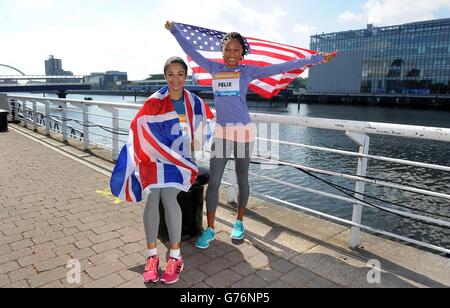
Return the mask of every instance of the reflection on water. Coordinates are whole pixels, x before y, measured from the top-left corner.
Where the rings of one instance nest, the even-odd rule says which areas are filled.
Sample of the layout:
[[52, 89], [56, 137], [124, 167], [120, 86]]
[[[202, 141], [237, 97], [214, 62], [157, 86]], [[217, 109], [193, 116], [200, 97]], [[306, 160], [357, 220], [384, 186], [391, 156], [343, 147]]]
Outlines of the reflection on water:
[[[450, 111], [379, 107], [371, 106], [307, 104], [297, 105], [274, 104], [272, 109], [265, 103], [251, 102], [250, 107], [251, 112], [282, 114], [288, 115], [401, 124], [440, 127], [450, 127]], [[450, 143], [380, 136], [371, 136], [370, 154], [442, 165], [450, 166]], [[409, 166], [404, 166], [393, 163], [369, 160], [368, 176], [443, 193], [450, 193], [450, 173]], [[416, 239], [450, 248], [450, 230], [429, 226], [370, 208], [364, 208], [362, 223]], [[343, 218], [351, 219], [352, 208], [350, 204], [297, 190], [259, 179], [251, 179], [252, 190]], [[357, 167], [357, 158], [319, 152], [301, 148], [280, 145], [280, 156], [281, 160], [317, 168], [351, 174], [355, 174]], [[342, 132], [303, 128], [294, 126], [280, 125], [280, 140], [351, 151], [357, 151], [359, 147]], [[365, 189], [367, 194], [385, 200], [410, 207], [450, 217], [450, 201], [368, 184]], [[284, 181], [338, 195], [343, 195], [331, 187], [293, 168], [279, 167], [274, 170], [260, 170], [260, 166], [252, 166], [252, 171]], [[340, 178], [321, 176], [323, 178], [350, 189], [354, 189], [354, 182]], [[106, 96], [92, 96], [94, 100], [123, 102], [122, 97]], [[137, 111], [121, 110], [120, 117], [132, 119]], [[91, 121], [105, 125], [111, 124], [110, 120], [92, 116]], [[380, 201], [365, 199], [375, 205], [398, 208]], [[128, 129], [129, 121], [121, 121], [121, 127]], [[103, 141], [110, 139], [110, 134], [103, 131], [98, 132], [106, 136]], [[105, 113], [101, 110], [92, 106], [91, 112]], [[75, 95], [67, 98], [84, 99], [84, 95]], [[127, 97], [125, 101], [134, 102], [134, 97]], [[70, 117], [81, 118], [80, 114], [71, 114]], [[229, 179], [229, 174], [225, 174], [224, 180]], [[122, 142], [126, 141], [127, 137], [121, 137]], [[136, 103], [143, 103], [143, 98]]]
[[[450, 127], [450, 112], [437, 110], [418, 110], [402, 108], [392, 108], [368, 106], [307, 104], [302, 104], [299, 109], [297, 105], [293, 104], [271, 112], [293, 116], [300, 116], [414, 125], [438, 127]], [[375, 155], [450, 166], [450, 143], [380, 136], [371, 136], [370, 154]], [[447, 194], [450, 194], [450, 173], [374, 160], [369, 160], [368, 176]], [[378, 228], [412, 238], [450, 248], [450, 230], [423, 224], [374, 209], [365, 207], [363, 214], [363, 223]], [[343, 218], [352, 219], [352, 206], [347, 203], [296, 190], [266, 181], [252, 180], [252, 189], [304, 206]], [[312, 167], [351, 174], [357, 173], [357, 158], [280, 145], [280, 159]], [[280, 139], [292, 142], [344, 150], [358, 151], [358, 146], [354, 143], [342, 132], [303, 128], [283, 125], [280, 128]], [[448, 200], [372, 185], [366, 185], [366, 193], [377, 198], [413, 208], [450, 217], [450, 204]], [[260, 171], [256, 165], [251, 168], [257, 170], [265, 175], [303, 186], [339, 195], [346, 196], [333, 188], [292, 168], [281, 167], [268, 171]], [[353, 190], [355, 183], [341, 178], [320, 176], [324, 179]], [[365, 200], [375, 205], [398, 209], [402, 208], [382, 202], [366, 198]], [[254, 108], [250, 108], [252, 112], [270, 112]], [[450, 219], [427, 215], [435, 218]]]

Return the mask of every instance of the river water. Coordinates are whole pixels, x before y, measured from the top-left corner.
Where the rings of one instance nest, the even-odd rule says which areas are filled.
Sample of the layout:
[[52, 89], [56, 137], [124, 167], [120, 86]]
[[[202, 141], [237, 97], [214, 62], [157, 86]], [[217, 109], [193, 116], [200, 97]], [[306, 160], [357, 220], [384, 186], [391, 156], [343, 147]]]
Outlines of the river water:
[[[433, 109], [413, 109], [405, 107], [394, 107], [316, 104], [302, 104], [299, 109], [297, 104], [286, 105], [278, 103], [269, 108], [269, 104], [262, 102], [249, 102], [250, 112], [298, 116], [402, 124], [450, 128], [450, 112]], [[450, 143], [371, 135], [369, 154], [441, 165], [450, 166]], [[363, 211], [363, 224], [450, 249], [450, 230], [425, 224], [396, 216], [379, 210], [365, 207]], [[443, 193], [450, 194], [450, 173], [415, 167], [406, 166], [392, 163], [370, 160], [368, 168], [368, 176]], [[251, 178], [251, 190], [268, 195], [296, 204], [339, 217], [352, 220], [352, 204], [297, 190], [268, 181]], [[369, 203], [390, 208], [403, 209], [397, 205], [406, 206], [444, 216], [450, 217], [450, 201], [368, 184], [365, 194], [398, 204], [394, 205], [366, 198]], [[317, 168], [351, 174], [356, 174], [357, 158], [280, 145], [280, 160]], [[279, 125], [279, 140], [350, 151], [358, 151], [358, 146], [342, 132], [304, 128], [286, 125]], [[260, 166], [253, 165], [250, 171], [295, 184], [337, 195], [345, 196], [339, 191], [293, 168], [283, 167], [262, 171]], [[100, 96], [91, 96], [94, 100], [113, 102], [134, 102], [134, 97]], [[320, 175], [321, 178], [354, 190], [356, 183], [340, 178], [336, 178]], [[99, 143], [110, 144], [110, 134], [98, 128], [97, 133], [105, 135], [105, 138], [96, 137]], [[137, 111], [120, 110], [120, 118], [132, 119]], [[97, 124], [110, 125], [111, 121], [100, 117], [91, 117], [91, 121]], [[87, 95], [69, 95], [67, 99], [82, 99]], [[106, 113], [93, 106], [89, 111], [101, 114]], [[120, 124], [123, 129], [128, 129], [129, 122], [125, 120]], [[81, 114], [69, 113], [69, 117], [82, 119]], [[138, 98], [136, 104], [142, 104], [144, 98]], [[127, 136], [121, 136], [122, 143], [126, 141]], [[224, 180], [229, 180], [229, 174], [225, 174]], [[438, 219], [442, 217], [425, 214]], [[68, 124], [77, 127], [74, 122]], [[450, 218], [441, 218], [449, 222]]]

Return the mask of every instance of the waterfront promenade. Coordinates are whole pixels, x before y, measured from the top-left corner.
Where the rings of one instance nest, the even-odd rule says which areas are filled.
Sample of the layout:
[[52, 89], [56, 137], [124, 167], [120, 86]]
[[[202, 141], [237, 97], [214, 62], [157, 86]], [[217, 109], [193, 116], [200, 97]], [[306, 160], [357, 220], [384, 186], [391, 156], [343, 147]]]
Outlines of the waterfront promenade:
[[[142, 206], [116, 202], [107, 191], [112, 164], [79, 150], [16, 125], [10, 125], [10, 132], [0, 134], [0, 287], [34, 288], [39, 287], [84, 287], [91, 288], [102, 287], [165, 288], [163, 284], [143, 284], [141, 277], [146, 250], [142, 218]], [[353, 287], [450, 287], [450, 259], [367, 234], [363, 234], [361, 247], [356, 250], [348, 249], [349, 229], [314, 217], [297, 213], [253, 198], [249, 206], [247, 239], [242, 243], [231, 243], [230, 232], [234, 217], [234, 209], [225, 205], [218, 209], [218, 238], [209, 250], [201, 251], [195, 248], [192, 241], [184, 243], [182, 250], [186, 266], [179, 283], [171, 287], [189, 288], [230, 287], [244, 288]], [[79, 260], [81, 267], [81, 283], [68, 283], [67, 276], [70, 270], [66, 266], [70, 260]], [[381, 265], [380, 280], [370, 285], [367, 276], [377, 279], [378, 271], [370, 267], [374, 260]], [[159, 250], [164, 269], [167, 249], [159, 243]]]

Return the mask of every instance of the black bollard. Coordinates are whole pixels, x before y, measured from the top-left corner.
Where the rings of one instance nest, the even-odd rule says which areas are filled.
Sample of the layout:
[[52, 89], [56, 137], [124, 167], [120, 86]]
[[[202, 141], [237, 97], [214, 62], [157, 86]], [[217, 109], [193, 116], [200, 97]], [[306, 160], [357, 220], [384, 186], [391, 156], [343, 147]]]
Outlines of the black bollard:
[[8, 116], [9, 112], [5, 110], [0, 109], [0, 132], [7, 132], [8, 130]]
[[[182, 211], [182, 241], [186, 241], [199, 235], [202, 231], [203, 214], [204, 192], [204, 186], [209, 182], [209, 170], [205, 168], [200, 167], [198, 176], [195, 183], [188, 192], [180, 192], [177, 198]], [[165, 216], [163, 204], [160, 202], [160, 215], [159, 238], [162, 242], [169, 242], [169, 237], [165, 220]]]

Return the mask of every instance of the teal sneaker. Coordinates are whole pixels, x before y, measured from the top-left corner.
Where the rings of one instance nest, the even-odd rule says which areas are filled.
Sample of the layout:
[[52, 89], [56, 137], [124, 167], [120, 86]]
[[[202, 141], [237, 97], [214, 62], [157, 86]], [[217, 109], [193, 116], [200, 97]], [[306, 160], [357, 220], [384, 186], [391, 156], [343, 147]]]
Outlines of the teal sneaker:
[[245, 227], [243, 221], [241, 221], [237, 220], [234, 225], [231, 235], [231, 238], [235, 240], [243, 240], [245, 236]]
[[209, 243], [215, 239], [215, 231], [210, 228], [208, 228], [203, 232], [196, 242], [195, 246], [200, 249], [206, 249], [209, 247]]

